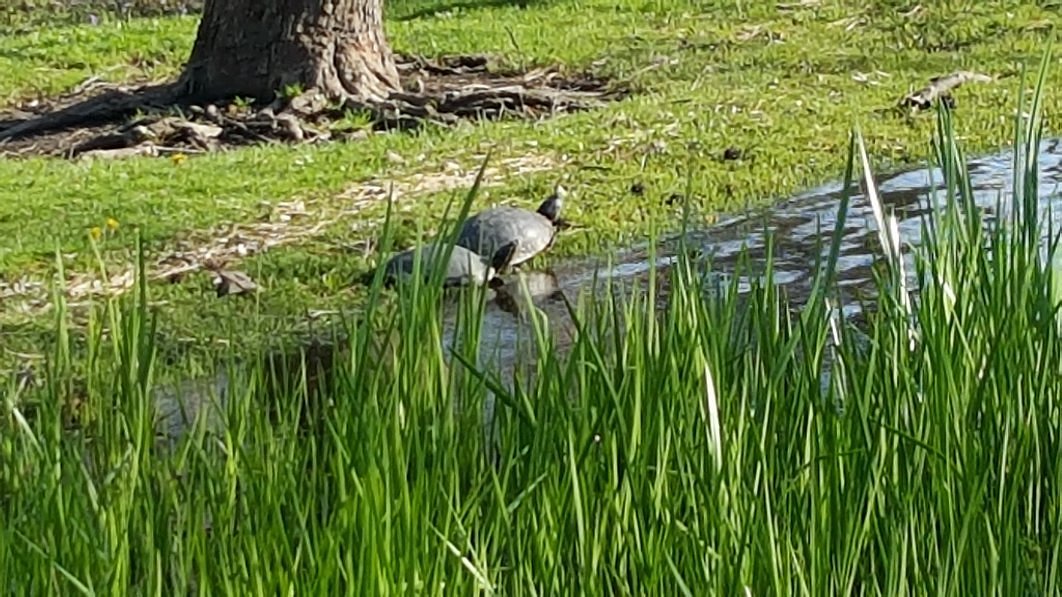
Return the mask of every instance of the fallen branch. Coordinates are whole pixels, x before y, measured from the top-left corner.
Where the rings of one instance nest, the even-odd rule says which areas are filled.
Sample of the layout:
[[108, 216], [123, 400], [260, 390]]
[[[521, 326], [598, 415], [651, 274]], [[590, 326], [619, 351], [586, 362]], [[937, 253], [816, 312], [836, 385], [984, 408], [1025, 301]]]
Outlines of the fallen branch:
[[969, 71], [957, 71], [950, 74], [933, 78], [927, 86], [904, 97], [898, 104], [902, 107], [917, 110], [929, 110], [935, 101], [947, 102], [948, 106], [954, 106], [954, 99], [950, 96], [953, 90], [968, 82], [994, 82], [994, 77]]
[[150, 142], [142, 145], [109, 149], [98, 149], [84, 152], [80, 154], [80, 158], [85, 159], [123, 159], [136, 156], [147, 156], [154, 157], [159, 155], [159, 148]]
[[219, 298], [229, 295], [251, 293], [258, 291], [259, 287], [246, 273], [236, 270], [224, 269], [219, 269], [214, 270], [215, 277], [213, 281], [216, 291], [216, 293]]
[[[120, 128], [116, 132], [103, 134], [76, 145], [70, 149], [69, 154], [72, 158], [83, 153], [101, 151], [117, 151], [116, 157], [122, 155], [121, 150], [129, 150], [144, 144], [183, 145], [205, 151], [213, 149], [217, 144], [216, 139], [225, 131], [221, 126], [193, 122], [174, 117], [144, 118]], [[138, 155], [134, 152], [126, 152], [130, 155]]]

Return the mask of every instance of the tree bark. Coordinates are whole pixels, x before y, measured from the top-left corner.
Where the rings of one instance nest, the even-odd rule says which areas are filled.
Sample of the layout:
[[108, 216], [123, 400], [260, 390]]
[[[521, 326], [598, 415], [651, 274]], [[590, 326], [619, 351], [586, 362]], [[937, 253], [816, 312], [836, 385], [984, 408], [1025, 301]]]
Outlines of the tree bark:
[[191, 56], [182, 78], [186, 96], [197, 101], [208, 101], [237, 96], [269, 101], [290, 86], [298, 86], [307, 91], [315, 89], [330, 97], [372, 103], [381, 101], [400, 88], [395, 62], [384, 33], [382, 14], [383, 0], [207, 0]]

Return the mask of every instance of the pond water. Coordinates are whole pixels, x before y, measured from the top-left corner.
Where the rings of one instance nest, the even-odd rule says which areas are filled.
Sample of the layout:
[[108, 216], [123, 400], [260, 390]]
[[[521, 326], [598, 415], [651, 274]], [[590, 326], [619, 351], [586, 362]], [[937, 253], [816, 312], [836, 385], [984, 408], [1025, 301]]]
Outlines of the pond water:
[[[503, 379], [510, 379], [515, 368], [532, 363], [532, 333], [520, 287], [526, 287], [535, 307], [547, 316], [552, 331], [562, 348], [571, 334], [571, 323], [563, 296], [573, 301], [596, 281], [645, 282], [652, 268], [651, 252], [659, 275], [664, 273], [675, 258], [676, 238], [657, 243], [654, 253], [647, 247], [632, 249], [605, 259], [581, 259], [560, 263], [546, 271], [523, 271], [507, 277], [505, 289], [487, 306], [481, 331], [480, 366], [496, 370]], [[773, 236], [773, 282], [785, 288], [788, 299], [797, 306], [810, 292], [816, 263], [826, 257], [843, 189], [838, 183], [815, 188], [769, 207], [730, 216], [709, 227], [686, 234], [686, 243], [710, 259], [713, 273], [724, 275], [734, 271], [744, 251], [752, 265], [765, 262], [769, 235]], [[859, 299], [873, 298], [872, 266], [882, 256], [875, 220], [867, 198], [854, 188], [845, 224], [837, 270], [838, 284], [846, 295], [844, 313], [847, 317], [859, 313]], [[917, 169], [875, 177], [882, 202], [894, 209], [903, 246], [919, 244], [923, 217], [933, 209], [930, 191], [943, 189], [941, 172]], [[194, 380], [156, 390], [161, 433], [174, 439], [201, 409], [224, 403], [230, 380], [224, 371], [212, 379]], [[973, 201], [988, 219], [994, 217], [1001, 193], [1007, 198], [1012, 192], [1012, 151], [969, 161], [968, 167], [974, 192]], [[1059, 186], [1062, 181], [1062, 148], [1058, 139], [1043, 142], [1039, 154], [1041, 208], [1055, 219], [1062, 211]], [[447, 315], [443, 340], [449, 347], [454, 341], [453, 316]]]

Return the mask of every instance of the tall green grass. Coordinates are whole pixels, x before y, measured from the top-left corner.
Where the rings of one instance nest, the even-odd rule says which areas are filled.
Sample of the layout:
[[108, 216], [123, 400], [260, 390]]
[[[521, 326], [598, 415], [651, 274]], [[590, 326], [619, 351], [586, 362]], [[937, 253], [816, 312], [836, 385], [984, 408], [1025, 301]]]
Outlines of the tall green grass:
[[[442, 346], [441, 294], [432, 283], [404, 286], [394, 311], [365, 315], [366, 324], [352, 323], [339, 362], [325, 373], [281, 376], [266, 367], [231, 368], [223, 425], [211, 427], [201, 418], [172, 446], [156, 438], [152, 392], [159, 375], [146, 292], [110, 303], [92, 323], [88, 354], [58, 349], [40, 385], [8, 384], [0, 428], [0, 579], [17, 594], [573, 594], [1026, 594], [1058, 591], [1062, 356], [1052, 258], [1042, 255], [1035, 157], [1041, 132], [1039, 98], [1045, 67], [1035, 91], [1019, 111], [1015, 137], [1015, 196], [1006, 200], [1010, 215], [987, 222], [967, 203], [972, 191], [948, 113], [942, 112], [934, 147], [947, 184], [915, 255], [914, 272], [903, 264], [887, 208], [875, 207], [883, 246], [878, 302], [858, 326], [838, 320], [833, 272], [849, 196], [838, 207], [841, 215], [808, 304], [794, 310], [767, 277], [742, 295], [735, 285], [706, 295], [701, 270], [683, 256], [659, 286], [655, 273], [641, 292], [598, 292], [570, 305], [578, 333], [563, 347], [536, 316], [534, 375], [506, 379], [484, 366], [477, 353], [484, 293], [462, 295], [459, 342], [452, 352]], [[859, 135], [853, 135], [845, 188], [869, 172]], [[81, 392], [71, 371], [88, 370]], [[57, 332], [65, 335], [65, 315], [58, 309]]]

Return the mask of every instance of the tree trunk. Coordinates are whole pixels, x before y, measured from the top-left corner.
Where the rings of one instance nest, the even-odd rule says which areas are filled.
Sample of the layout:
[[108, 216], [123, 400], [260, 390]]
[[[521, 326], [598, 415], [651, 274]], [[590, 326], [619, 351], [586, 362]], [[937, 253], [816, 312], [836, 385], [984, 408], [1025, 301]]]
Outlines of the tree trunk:
[[298, 85], [304, 90], [316, 89], [333, 98], [353, 99], [363, 102], [378, 102], [399, 88], [398, 72], [383, 30], [382, 0], [206, 0], [194, 47], [182, 79], [186, 93], [192, 99], [203, 101], [239, 96], [268, 101], [289, 86]]

